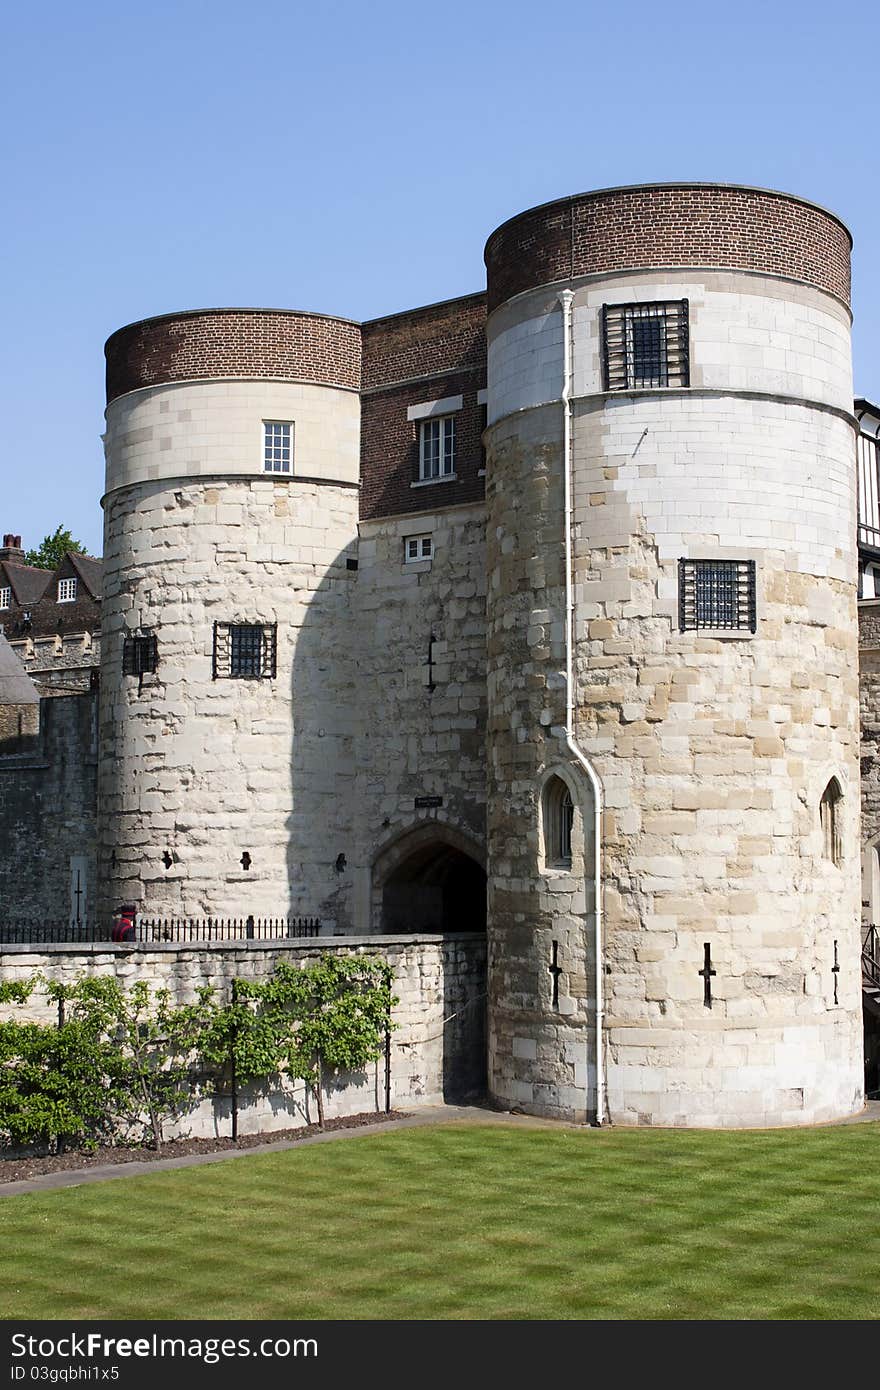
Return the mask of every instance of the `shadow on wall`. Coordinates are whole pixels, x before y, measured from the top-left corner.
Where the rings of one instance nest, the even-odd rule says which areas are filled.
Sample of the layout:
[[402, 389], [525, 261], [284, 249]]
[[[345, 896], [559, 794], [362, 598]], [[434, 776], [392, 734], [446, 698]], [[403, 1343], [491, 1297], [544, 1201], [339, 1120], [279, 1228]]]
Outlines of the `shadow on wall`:
[[[486, 932], [486, 881], [483, 843], [466, 822], [472, 804], [456, 776], [446, 777], [446, 767], [458, 754], [439, 752], [431, 695], [425, 686], [408, 683], [404, 666], [417, 667], [422, 656], [421, 633], [409, 628], [409, 600], [396, 593], [397, 609], [358, 602], [356, 543], [338, 552], [320, 576], [297, 567], [290, 585], [309, 589], [293, 610], [302, 613], [290, 666], [292, 734], [289, 805], [286, 823], [288, 884], [291, 912], [319, 915], [323, 935], [362, 932]], [[414, 610], [424, 628], [425, 649], [439, 599], [424, 588], [413, 589]], [[439, 780], [450, 783], [449, 794], [436, 810], [419, 808], [419, 793]], [[390, 652], [381, 647], [389, 625], [412, 636]]]

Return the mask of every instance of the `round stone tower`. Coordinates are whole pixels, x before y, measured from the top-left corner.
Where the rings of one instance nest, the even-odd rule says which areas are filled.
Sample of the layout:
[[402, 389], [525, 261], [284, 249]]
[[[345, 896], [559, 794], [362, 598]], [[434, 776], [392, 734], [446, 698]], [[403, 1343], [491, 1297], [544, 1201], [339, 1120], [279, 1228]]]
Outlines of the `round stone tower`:
[[801, 1124], [848, 1115], [862, 1102], [855, 482], [849, 314], [849, 233], [835, 216], [812, 204], [774, 191], [682, 183], [615, 189], [571, 197], [516, 216], [488, 238], [488, 474], [490, 1085], [497, 1099], [533, 1112], [634, 1124], [734, 1126]]
[[100, 898], [103, 911], [130, 900], [148, 914], [308, 913], [344, 929], [350, 909], [334, 863], [347, 841], [352, 775], [351, 732], [346, 715], [350, 678], [349, 598], [356, 533], [359, 441], [360, 328], [347, 321], [307, 313], [255, 310], [211, 310], [162, 316], [121, 329], [107, 341], [107, 464], [99, 780]]

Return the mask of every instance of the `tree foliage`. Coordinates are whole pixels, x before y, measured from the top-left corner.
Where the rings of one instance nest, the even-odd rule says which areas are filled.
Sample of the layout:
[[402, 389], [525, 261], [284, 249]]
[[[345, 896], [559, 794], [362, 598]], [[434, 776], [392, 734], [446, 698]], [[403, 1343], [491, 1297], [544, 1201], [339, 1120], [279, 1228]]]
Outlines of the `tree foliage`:
[[72, 537], [70, 530], [59, 525], [53, 534], [45, 536], [37, 548], [27, 551], [25, 555], [25, 564], [54, 571], [68, 552], [86, 554], [85, 547]]

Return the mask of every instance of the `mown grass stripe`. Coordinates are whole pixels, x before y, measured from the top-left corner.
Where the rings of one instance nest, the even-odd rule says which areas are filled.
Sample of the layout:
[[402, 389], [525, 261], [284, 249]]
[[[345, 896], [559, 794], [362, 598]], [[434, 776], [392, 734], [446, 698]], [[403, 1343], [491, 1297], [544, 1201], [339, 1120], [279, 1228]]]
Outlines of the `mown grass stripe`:
[[880, 1198], [879, 1126], [870, 1124], [819, 1130], [758, 1133], [608, 1132], [466, 1126], [402, 1130], [213, 1165], [7, 1199], [0, 1206], [0, 1232], [8, 1275], [0, 1295], [2, 1317], [251, 1318], [876, 1318], [880, 1310], [873, 1272], [880, 1254], [880, 1232], [870, 1218]]

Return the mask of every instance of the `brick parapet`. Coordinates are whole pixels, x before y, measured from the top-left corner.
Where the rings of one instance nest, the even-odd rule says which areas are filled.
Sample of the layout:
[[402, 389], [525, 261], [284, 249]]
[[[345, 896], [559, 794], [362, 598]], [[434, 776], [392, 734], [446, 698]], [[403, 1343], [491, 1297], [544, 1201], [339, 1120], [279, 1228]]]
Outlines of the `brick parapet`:
[[[485, 294], [480, 293], [368, 322], [364, 326], [361, 461], [361, 520], [477, 502], [484, 497], [482, 436], [486, 412], [476, 397], [486, 384], [486, 321]], [[411, 485], [418, 480], [418, 428], [406, 415], [411, 405], [462, 395], [462, 409], [456, 413], [456, 480], [422, 488]]]
[[490, 312], [516, 294], [542, 285], [583, 275], [631, 268], [697, 266], [746, 270], [796, 279], [832, 294], [849, 306], [851, 236], [836, 216], [814, 204], [775, 191], [711, 184], [641, 185], [580, 194], [526, 211], [505, 223], [489, 236], [485, 251], [488, 279], [488, 307]]
[[479, 292], [474, 294], [366, 322], [363, 326], [363, 363], [362, 384], [364, 391], [443, 372], [466, 370], [485, 371], [486, 349], [486, 294]]
[[141, 388], [174, 382], [223, 378], [296, 380], [358, 389], [360, 385], [361, 325], [349, 320], [299, 311], [248, 309], [210, 309], [160, 316], [128, 325], [115, 332], [105, 344], [108, 404], [121, 395]]

